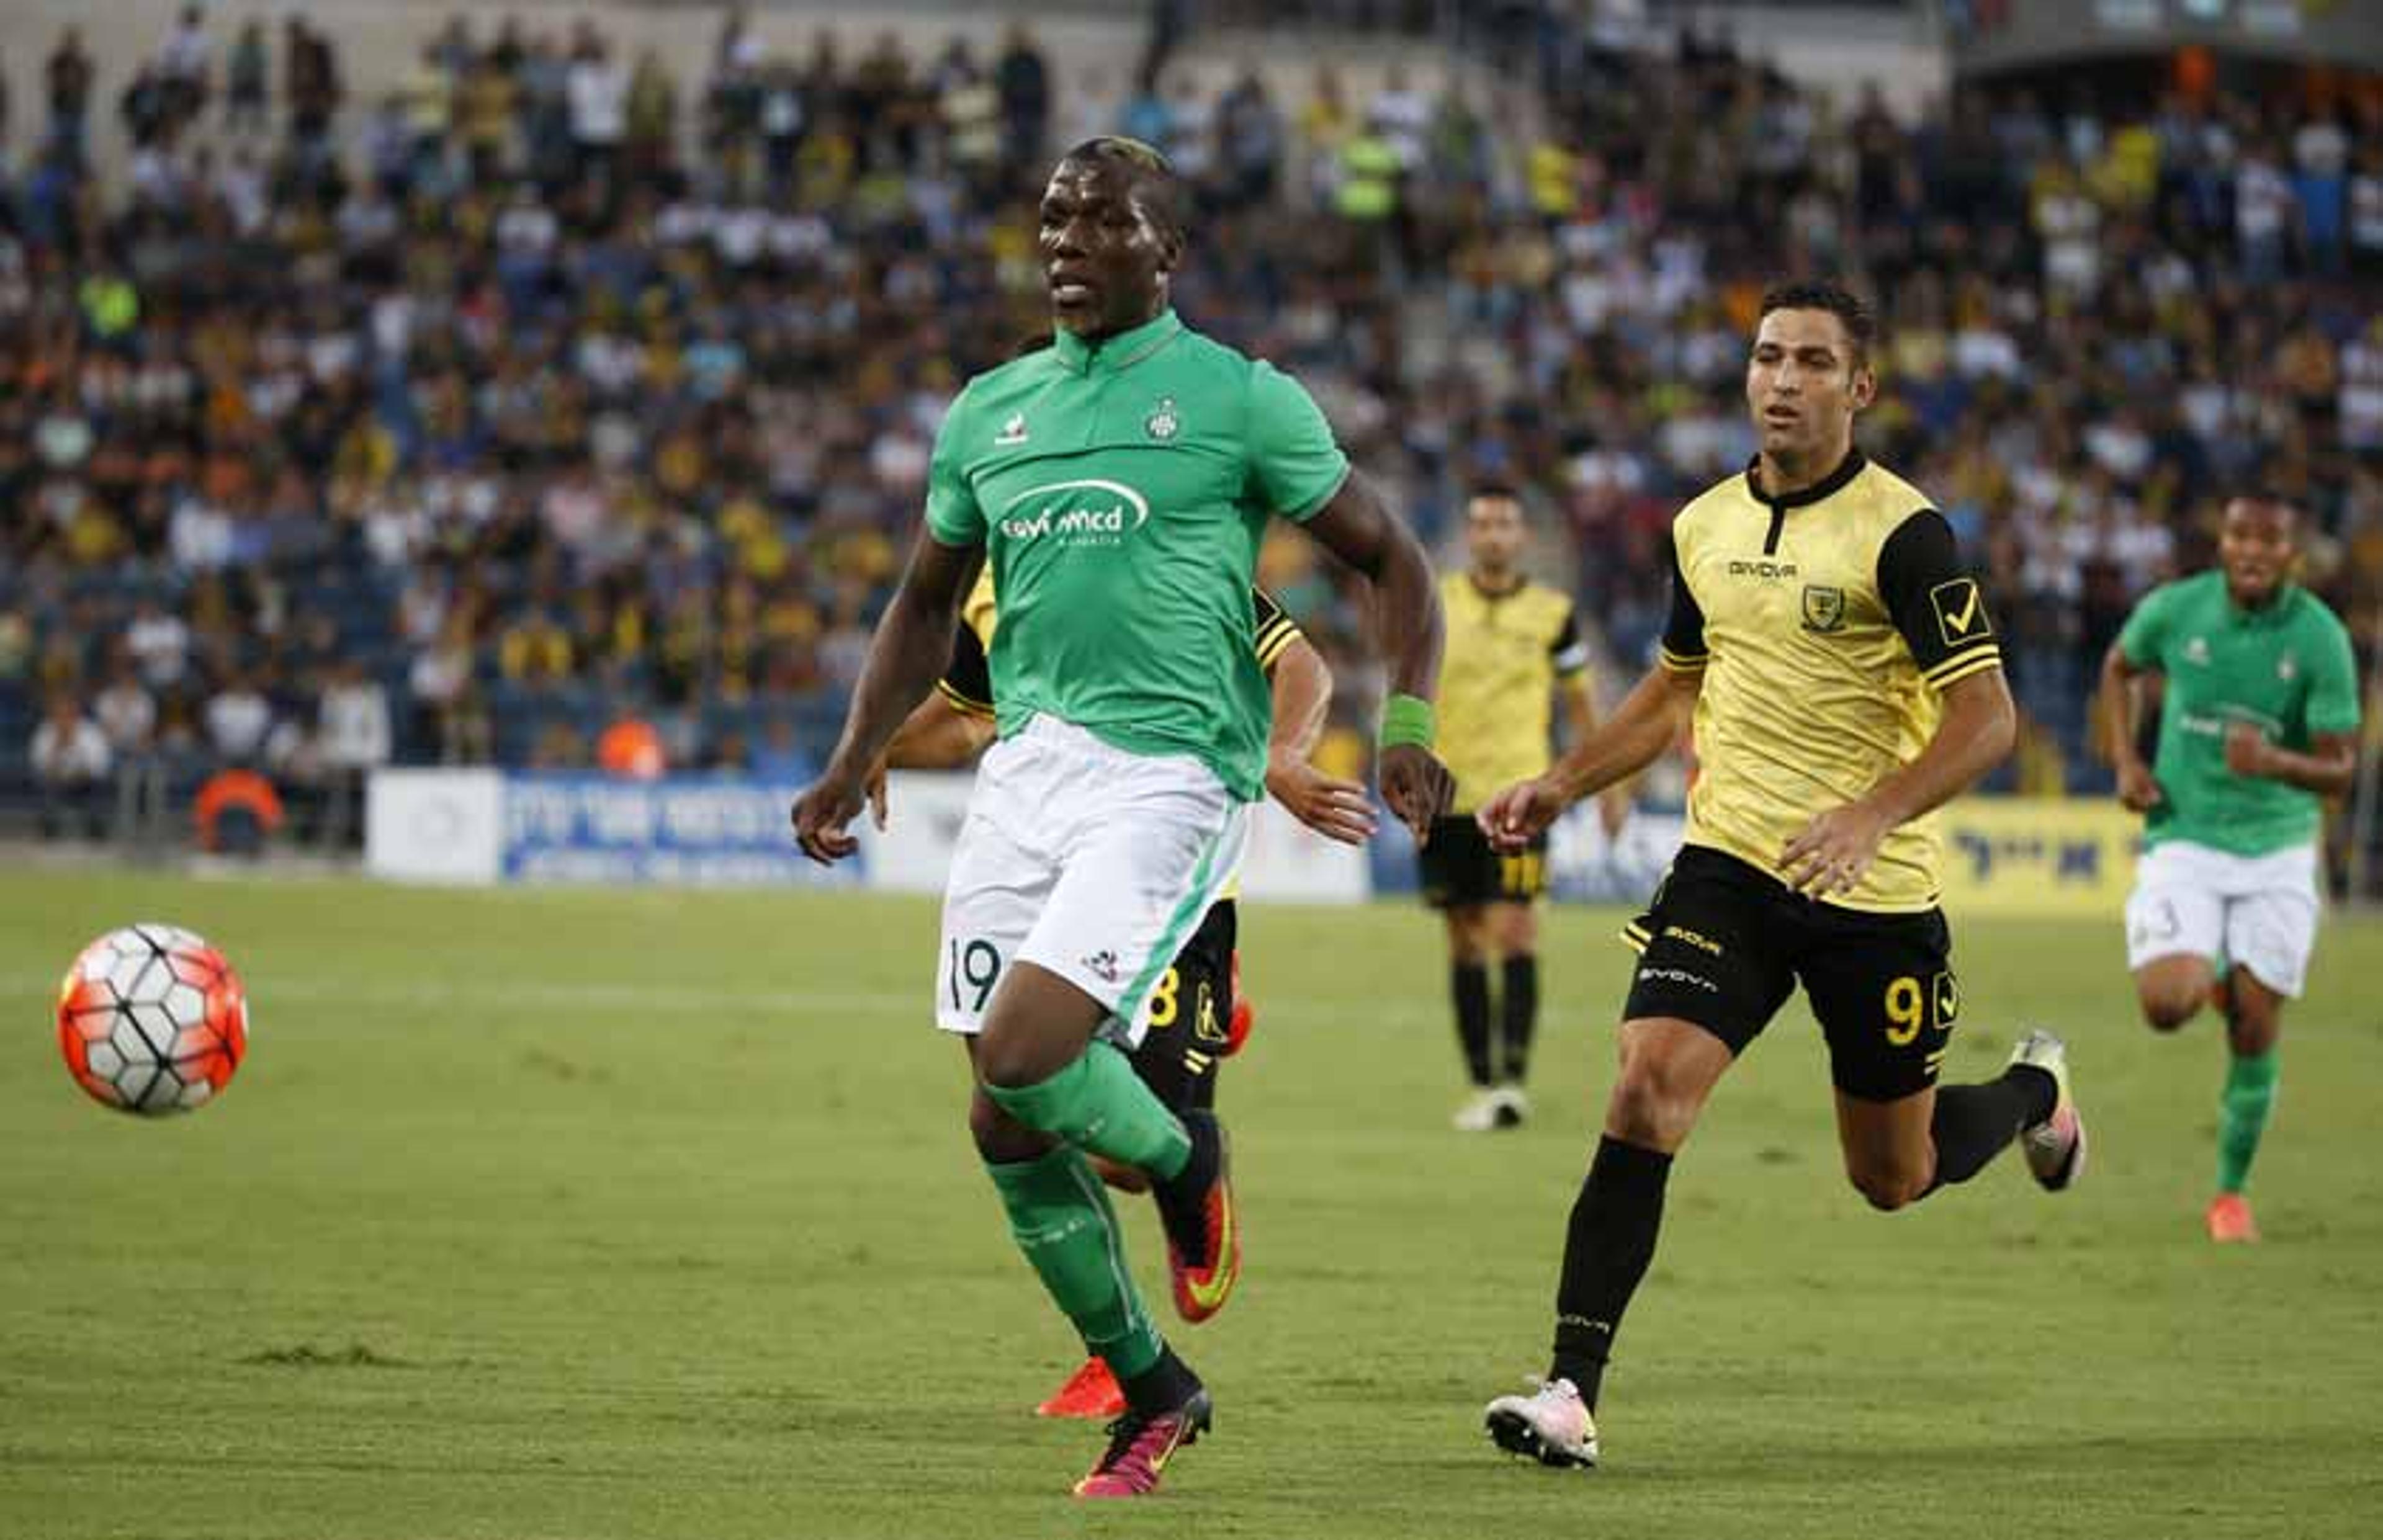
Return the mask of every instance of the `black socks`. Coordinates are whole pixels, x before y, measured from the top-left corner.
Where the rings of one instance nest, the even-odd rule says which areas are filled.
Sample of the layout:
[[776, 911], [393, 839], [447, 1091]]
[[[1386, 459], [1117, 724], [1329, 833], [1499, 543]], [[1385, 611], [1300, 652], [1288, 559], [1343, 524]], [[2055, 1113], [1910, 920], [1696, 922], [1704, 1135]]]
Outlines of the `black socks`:
[[1456, 1012], [1458, 1030], [1469, 1074], [1474, 1084], [1487, 1089], [1494, 1080], [1491, 1059], [1490, 1014], [1488, 970], [1482, 964], [1452, 963], [1451, 970], [1451, 993]]
[[2031, 1065], [2015, 1065], [1994, 1080], [1980, 1084], [1939, 1087], [1931, 1127], [1937, 1160], [1934, 1186], [1958, 1184], [1970, 1178], [2023, 1129], [2049, 1117], [2056, 1103], [2057, 1086], [2051, 1074]]
[[1588, 1405], [1595, 1407], [1614, 1334], [1655, 1250], [1672, 1155], [1602, 1137], [1571, 1214], [1557, 1298], [1557, 1319], [1550, 1378], [1570, 1378]]
[[1468, 1074], [1475, 1086], [1485, 1088], [1500, 1083], [1520, 1084], [1526, 1077], [1538, 1009], [1538, 974], [1535, 955], [1506, 956], [1500, 966], [1497, 1031], [1493, 1038], [1488, 969], [1485, 964], [1458, 962], [1451, 964], [1451, 990]]
[[1528, 1061], [1538, 1011], [1538, 975], [1535, 955], [1509, 955], [1502, 962], [1499, 1010], [1502, 1029], [1502, 1079], [1509, 1084], [1520, 1085], [1527, 1077]]

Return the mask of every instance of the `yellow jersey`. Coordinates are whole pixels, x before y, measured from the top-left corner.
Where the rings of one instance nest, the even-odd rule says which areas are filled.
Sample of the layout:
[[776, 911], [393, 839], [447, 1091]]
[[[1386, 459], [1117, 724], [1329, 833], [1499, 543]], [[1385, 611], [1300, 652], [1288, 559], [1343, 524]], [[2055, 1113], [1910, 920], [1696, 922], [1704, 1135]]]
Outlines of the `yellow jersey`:
[[1437, 703], [1437, 752], [1456, 780], [1453, 813], [1469, 813], [1507, 785], [1544, 773], [1550, 762], [1554, 684], [1579, 676], [1588, 660], [1571, 599], [1554, 589], [1525, 580], [1515, 588], [1494, 594], [1483, 589], [1468, 572], [1444, 575], [1439, 584], [1445, 619], [1445, 641]]
[[[1673, 599], [1661, 653], [1664, 668], [1703, 673], [1693, 725], [1700, 770], [1690, 793], [1685, 843], [1720, 850], [1777, 877], [1783, 847], [1820, 812], [1852, 802], [1920, 755], [1934, 733], [1944, 687], [2000, 664], [1999, 647], [1975, 577], [1962, 566], [1950, 527], [1920, 491], [1856, 451], [1821, 484], [1781, 499], [1765, 495], [1754, 466], [1693, 499], [1673, 520]], [[1942, 841], [1933, 815], [1893, 829], [1859, 885], [1828, 902], [1871, 912], [1917, 912], [1935, 906], [1941, 887]]]

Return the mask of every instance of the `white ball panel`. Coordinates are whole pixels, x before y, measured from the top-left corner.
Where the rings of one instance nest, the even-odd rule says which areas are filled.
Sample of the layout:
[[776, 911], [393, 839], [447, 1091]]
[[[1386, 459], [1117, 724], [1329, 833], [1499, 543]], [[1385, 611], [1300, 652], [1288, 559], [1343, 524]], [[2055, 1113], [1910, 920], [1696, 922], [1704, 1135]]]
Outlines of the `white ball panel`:
[[119, 1016], [109, 1039], [128, 1065], [154, 1064], [159, 1055], [142, 1036], [130, 1016]]
[[136, 1061], [129, 1066], [113, 1082], [128, 1105], [140, 1105], [156, 1081], [164, 1077], [161, 1066], [154, 1062]]
[[180, 1110], [183, 1083], [169, 1070], [162, 1069], [152, 1081], [147, 1092], [139, 1104], [143, 1114]]
[[143, 985], [144, 977], [155, 958], [146, 951], [137, 954], [118, 953], [108, 971], [107, 978], [119, 995], [129, 1000], [138, 998], [138, 991]]
[[87, 1045], [85, 1052], [87, 1066], [93, 1073], [104, 1078], [114, 1079], [126, 1066], [123, 1057], [111, 1042], [103, 1041]]
[[202, 1023], [204, 1018], [204, 997], [201, 990], [187, 984], [177, 984], [167, 991], [163, 1003], [163, 1009], [179, 1028], [189, 1028]]
[[174, 1053], [176, 1041], [179, 1034], [179, 1025], [161, 1003], [151, 1002], [128, 1005], [125, 1009], [161, 1057], [170, 1057]]

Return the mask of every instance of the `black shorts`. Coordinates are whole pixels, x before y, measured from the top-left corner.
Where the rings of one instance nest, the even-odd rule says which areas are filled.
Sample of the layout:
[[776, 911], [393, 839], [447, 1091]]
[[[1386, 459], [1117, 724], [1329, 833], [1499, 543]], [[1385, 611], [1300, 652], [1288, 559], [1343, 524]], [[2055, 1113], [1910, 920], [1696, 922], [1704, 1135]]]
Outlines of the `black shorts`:
[[1207, 1109], [1214, 1106], [1216, 1077], [1233, 1010], [1232, 961], [1237, 940], [1236, 903], [1229, 899], [1215, 904], [1153, 992], [1145, 1035], [1131, 1059], [1140, 1077], [1171, 1110]]
[[1523, 852], [1509, 856], [1497, 852], [1471, 815], [1458, 815], [1435, 819], [1429, 839], [1419, 853], [1420, 872], [1425, 900], [1430, 906], [1442, 909], [1496, 903], [1530, 903], [1546, 893], [1548, 836], [1542, 831]]
[[1934, 1084], [1959, 1009], [1958, 985], [1950, 966], [1949, 930], [1940, 909], [1897, 915], [1858, 911], [1805, 898], [1757, 868], [1716, 851], [1691, 845], [1682, 850], [1648, 911], [1624, 928], [1624, 939], [1641, 954], [1625, 1006], [1625, 1019], [1663, 1016], [1685, 1019], [1710, 1031], [1738, 1054], [1763, 1030], [1800, 979], [1829, 1046], [1834, 1083], [1844, 1093], [1867, 1101], [1895, 1101]]

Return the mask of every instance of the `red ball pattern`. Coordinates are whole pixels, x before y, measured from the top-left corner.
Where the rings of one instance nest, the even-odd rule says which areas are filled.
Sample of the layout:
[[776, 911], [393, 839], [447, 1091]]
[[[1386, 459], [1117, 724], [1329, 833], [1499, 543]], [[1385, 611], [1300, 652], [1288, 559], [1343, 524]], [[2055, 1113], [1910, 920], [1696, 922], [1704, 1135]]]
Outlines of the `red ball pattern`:
[[227, 1085], [247, 1051], [246, 991], [223, 954], [191, 932], [161, 924], [142, 924], [110, 932], [85, 947], [63, 979], [58, 1005], [59, 1042], [69, 1071], [86, 1092], [105, 1105], [146, 1115], [191, 1111], [213, 1099]]

